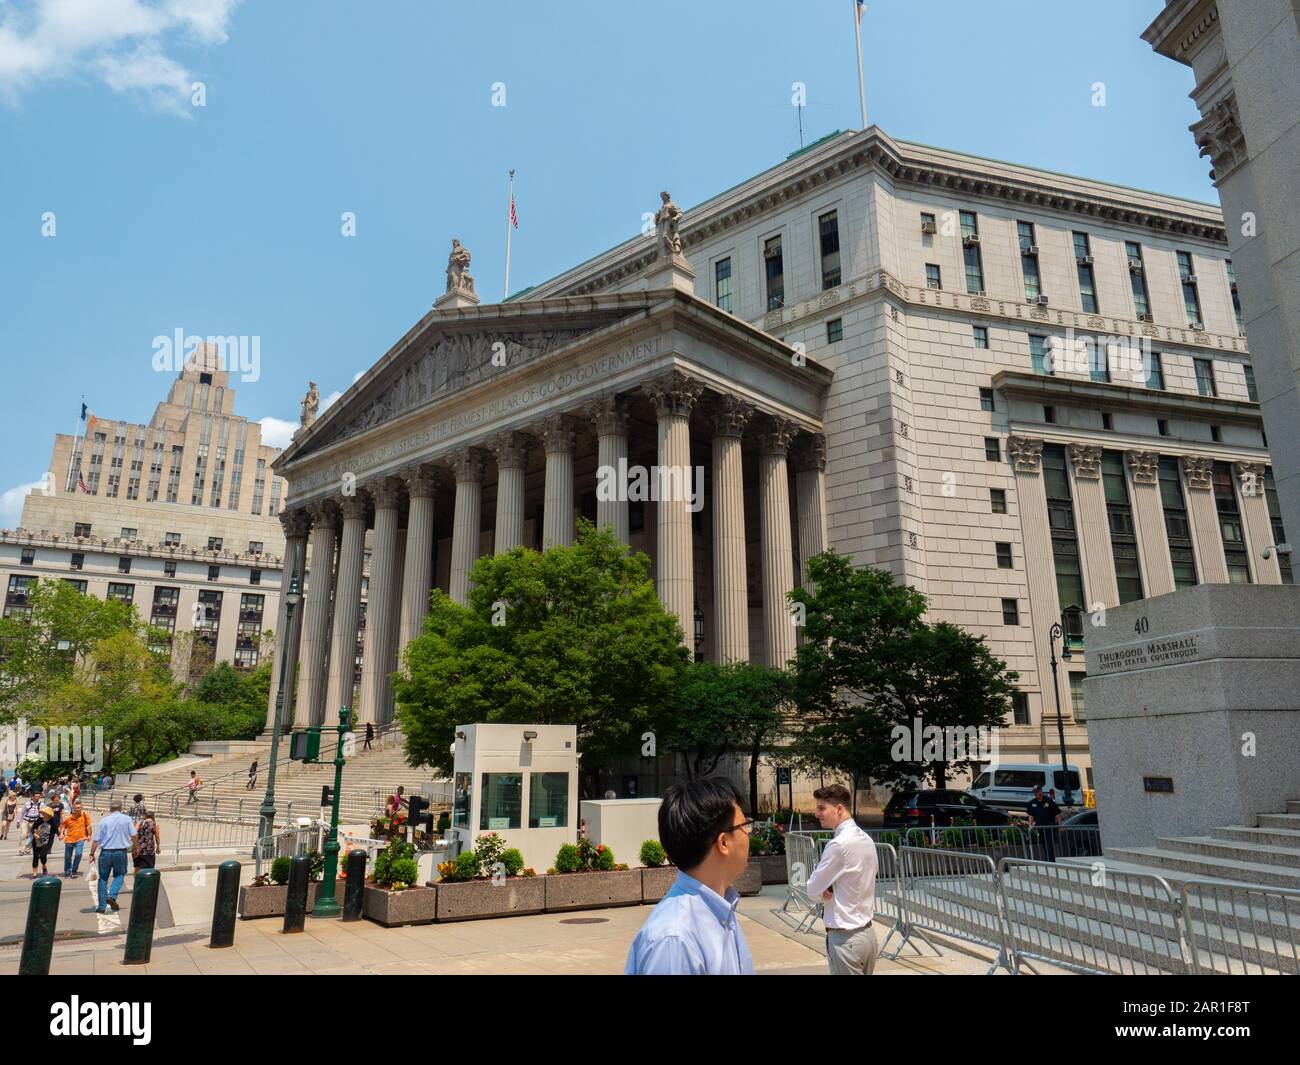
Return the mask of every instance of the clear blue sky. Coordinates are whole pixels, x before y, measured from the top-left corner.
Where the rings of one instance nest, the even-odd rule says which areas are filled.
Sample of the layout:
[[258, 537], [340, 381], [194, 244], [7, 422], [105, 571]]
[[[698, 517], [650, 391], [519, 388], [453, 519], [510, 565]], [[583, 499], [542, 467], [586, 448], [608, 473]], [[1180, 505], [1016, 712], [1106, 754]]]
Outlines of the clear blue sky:
[[[484, 299], [500, 297], [508, 168], [518, 169], [511, 290], [541, 281], [634, 234], [663, 187], [690, 206], [777, 162], [800, 145], [790, 85], [806, 83], [805, 140], [859, 125], [850, 0], [618, 0], [423, 2], [168, 0], [63, 0], [87, 8], [70, 21], [44, 0], [0, 0], [0, 492], [0, 526], [18, 521], [17, 487], [37, 480], [47, 466], [53, 433], [73, 431], [82, 393], [101, 416], [145, 421], [170, 381], [152, 368], [154, 337], [175, 332], [261, 337], [261, 378], [237, 386], [241, 414], [293, 420], [309, 376], [328, 394], [345, 388], [419, 318], [442, 290], [450, 237], [465, 242]], [[1191, 71], [1152, 53], [1138, 36], [1162, 6], [1160, 0], [870, 0], [864, 36], [869, 118], [893, 136], [1217, 203], [1192, 137]], [[191, 107], [183, 86], [205, 83], [206, 107]], [[344, 211], [356, 212], [357, 237], [339, 234]], [[41, 236], [42, 213], [55, 212], [57, 236]], [[1105, 82], [1106, 107], [1092, 106], [1092, 84]], [[495, 82], [505, 83], [506, 107], [491, 106]]]

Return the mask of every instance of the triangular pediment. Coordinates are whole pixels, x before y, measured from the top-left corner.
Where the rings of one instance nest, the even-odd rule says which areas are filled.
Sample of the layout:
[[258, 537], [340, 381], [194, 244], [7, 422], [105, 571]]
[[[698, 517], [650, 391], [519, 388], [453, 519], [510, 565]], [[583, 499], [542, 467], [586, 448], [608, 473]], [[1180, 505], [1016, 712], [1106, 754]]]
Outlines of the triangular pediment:
[[310, 427], [300, 431], [276, 463], [279, 467], [426, 407], [432, 407], [463, 390], [534, 363], [620, 321], [642, 314], [651, 301], [647, 294], [624, 294], [606, 298], [559, 298], [430, 313]]

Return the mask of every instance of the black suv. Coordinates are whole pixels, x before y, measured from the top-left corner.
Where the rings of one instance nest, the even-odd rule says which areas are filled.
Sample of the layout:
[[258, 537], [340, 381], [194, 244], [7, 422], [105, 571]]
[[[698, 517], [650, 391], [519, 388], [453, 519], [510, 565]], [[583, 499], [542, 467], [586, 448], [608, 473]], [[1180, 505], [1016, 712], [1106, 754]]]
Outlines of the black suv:
[[896, 792], [892, 797], [883, 812], [884, 827], [888, 829], [929, 828], [932, 823], [940, 828], [950, 826], [955, 818], [965, 821], [972, 819], [977, 826], [993, 827], [1011, 824], [1013, 819], [1007, 812], [964, 792], [950, 789], [927, 789]]

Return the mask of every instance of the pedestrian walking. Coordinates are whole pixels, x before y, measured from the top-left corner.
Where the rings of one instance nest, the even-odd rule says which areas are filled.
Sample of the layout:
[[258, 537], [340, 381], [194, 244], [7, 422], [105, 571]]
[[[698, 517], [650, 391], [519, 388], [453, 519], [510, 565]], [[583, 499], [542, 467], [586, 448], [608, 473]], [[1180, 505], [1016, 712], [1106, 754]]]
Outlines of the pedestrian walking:
[[186, 805], [196, 804], [197, 800], [197, 794], [203, 783], [198, 776], [196, 771], [191, 770], [190, 778], [185, 785], [188, 792], [188, 796]]
[[17, 815], [18, 806], [17, 793], [12, 790], [7, 790], [0, 806], [0, 839], [7, 839], [11, 827]]
[[248, 781], [246, 785], [246, 790], [251, 790], [255, 787], [258, 770], [258, 761], [254, 759], [248, 771]]
[[32, 878], [36, 878], [38, 865], [42, 876], [48, 875], [47, 860], [57, 832], [52, 824], [54, 812], [50, 806], [41, 806], [39, 810], [39, 818], [32, 828]]
[[74, 801], [70, 815], [65, 819], [61, 827], [61, 832], [65, 847], [63, 876], [71, 879], [80, 875], [79, 868], [86, 840], [90, 838], [91, 828], [91, 820], [89, 814], [83, 810], [79, 801]]
[[667, 787], [658, 814], [659, 836], [670, 861], [679, 869], [672, 887], [654, 908], [632, 943], [625, 967], [626, 975], [749, 975], [754, 973], [753, 959], [735, 915], [740, 896], [732, 885], [747, 867], [752, 820], [746, 818], [742, 808], [743, 799], [730, 781], [722, 778], [705, 778]]
[[132, 840], [136, 833], [136, 827], [128, 816], [123, 813], [121, 800], [113, 800], [109, 815], [102, 819], [92, 838], [90, 861], [95, 862], [98, 851], [97, 913], [106, 913], [106, 906], [114, 911], [119, 910], [117, 896], [124, 882], [127, 871], [127, 854], [132, 848]]
[[806, 889], [809, 898], [822, 899], [828, 963], [831, 975], [872, 975], [877, 960], [878, 944], [873, 926], [876, 876], [878, 871], [878, 858], [874, 842], [857, 824], [850, 811], [852, 796], [844, 785], [832, 784], [814, 790], [815, 813], [822, 828], [833, 830], [833, 836], [824, 849], [819, 863], [808, 878]]
[[138, 823], [144, 816], [146, 812], [146, 807], [144, 801], [144, 796], [140, 793], [133, 795], [133, 803], [128, 812], [131, 819], [134, 823]]
[[1059, 825], [1063, 819], [1063, 814], [1053, 798], [1044, 796], [1042, 785], [1035, 785], [1034, 796], [1026, 806], [1035, 834], [1042, 839], [1047, 861], [1055, 863], [1055, 839]]
[[363, 750], [370, 750], [374, 734], [373, 723], [367, 722], [366, 727], [365, 738], [363, 746]]
[[160, 831], [152, 811], [147, 811], [137, 827], [137, 833], [132, 845], [132, 854], [134, 867], [137, 872], [143, 868], [155, 868], [156, 854], [161, 844]]
[[40, 802], [36, 795], [29, 795], [20, 815], [22, 837], [20, 841], [20, 854], [25, 854], [30, 851], [32, 828], [40, 819]]

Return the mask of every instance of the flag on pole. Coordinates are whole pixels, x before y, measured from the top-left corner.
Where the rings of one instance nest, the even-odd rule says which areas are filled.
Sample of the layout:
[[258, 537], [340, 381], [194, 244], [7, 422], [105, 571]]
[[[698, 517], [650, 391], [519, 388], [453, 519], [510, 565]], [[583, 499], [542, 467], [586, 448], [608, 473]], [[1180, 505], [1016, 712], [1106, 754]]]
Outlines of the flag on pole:
[[77, 486], [79, 490], [85, 494], [90, 494], [90, 490], [79, 470]]
[[866, 8], [865, 0], [856, 0], [856, 16], [859, 26], [861, 23], [862, 17]]
[[511, 191], [510, 200], [510, 221], [514, 229], [519, 228], [519, 223], [516, 208], [515, 200]]

